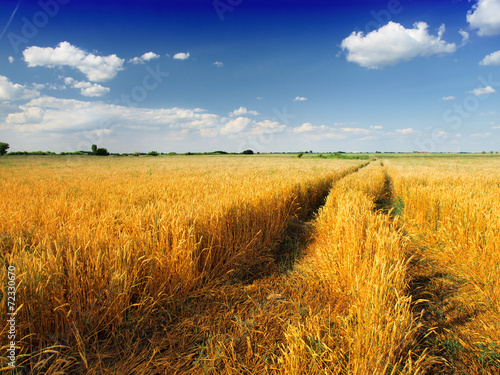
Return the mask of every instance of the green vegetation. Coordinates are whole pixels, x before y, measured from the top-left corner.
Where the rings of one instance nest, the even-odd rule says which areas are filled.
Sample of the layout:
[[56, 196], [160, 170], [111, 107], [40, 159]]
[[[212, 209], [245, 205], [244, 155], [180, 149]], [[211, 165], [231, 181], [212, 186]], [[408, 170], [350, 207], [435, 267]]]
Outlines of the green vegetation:
[[8, 149], [9, 149], [9, 145], [8, 143], [0, 142], [0, 155], [4, 155], [6, 154]]

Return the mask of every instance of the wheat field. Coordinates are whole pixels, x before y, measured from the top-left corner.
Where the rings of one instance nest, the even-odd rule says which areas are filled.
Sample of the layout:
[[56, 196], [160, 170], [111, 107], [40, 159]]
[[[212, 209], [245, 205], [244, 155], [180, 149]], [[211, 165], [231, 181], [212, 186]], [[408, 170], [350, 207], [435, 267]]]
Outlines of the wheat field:
[[[18, 332], [18, 373], [81, 374], [453, 374], [465, 373], [492, 374], [500, 372], [500, 281], [500, 168], [500, 159], [494, 157], [386, 157], [376, 160], [344, 160], [286, 156], [81, 157], [0, 157], [0, 244], [2, 285], [7, 285], [7, 268], [14, 264], [17, 270]], [[8, 343], [2, 341], [2, 371], [10, 371], [4, 354]], [[2, 286], [2, 316], [6, 316], [6, 293]], [[5, 324], [0, 336], [4, 338], [9, 327]]]

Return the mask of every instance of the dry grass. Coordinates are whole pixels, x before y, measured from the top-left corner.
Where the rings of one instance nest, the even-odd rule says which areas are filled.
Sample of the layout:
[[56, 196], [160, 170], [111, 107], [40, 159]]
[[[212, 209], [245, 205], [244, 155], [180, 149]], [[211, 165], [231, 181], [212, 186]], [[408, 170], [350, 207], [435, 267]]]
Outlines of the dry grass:
[[[15, 264], [19, 274], [18, 301], [25, 303], [19, 314], [17, 329], [24, 337], [19, 343], [24, 355], [46, 350], [35, 362], [47, 357], [47, 348], [52, 346], [53, 355], [62, 345], [71, 348], [74, 359], [63, 359], [69, 363], [80, 362], [87, 367], [92, 355], [99, 355], [99, 345], [114, 345], [120, 334], [134, 339], [149, 336], [160, 315], [171, 317], [186, 298], [192, 298], [206, 289], [236, 279], [252, 278], [273, 265], [272, 250], [293, 216], [304, 215], [324, 198], [332, 181], [357, 168], [357, 162], [289, 159], [241, 158], [173, 158], [110, 159], [14, 158], [3, 161], [0, 177], [3, 198], [0, 204], [1, 257], [6, 264]], [[2, 281], [6, 276], [6, 267], [2, 267]]]
[[[135, 374], [366, 374], [499, 373], [500, 294], [500, 242], [499, 163], [496, 159], [393, 159], [360, 168], [356, 161], [263, 157], [189, 157], [159, 158], [84, 158], [74, 166], [74, 159], [52, 158], [13, 158], [0, 160], [0, 187], [5, 197], [0, 203], [1, 280], [6, 280], [6, 265], [15, 264], [18, 270], [17, 299], [23, 304], [18, 317], [22, 360], [32, 373]], [[6, 298], [2, 294], [2, 317]]]
[[393, 160], [389, 171], [394, 178], [394, 192], [400, 201], [401, 218], [411, 239], [415, 254], [415, 263], [413, 268], [415, 293], [429, 301], [419, 308], [428, 330], [423, 346], [431, 348], [435, 354], [442, 357], [440, 364], [434, 367], [435, 372], [450, 374], [472, 373], [477, 374], [500, 374], [500, 167], [500, 160], [494, 157], [425, 161], [416, 164], [411, 160]]

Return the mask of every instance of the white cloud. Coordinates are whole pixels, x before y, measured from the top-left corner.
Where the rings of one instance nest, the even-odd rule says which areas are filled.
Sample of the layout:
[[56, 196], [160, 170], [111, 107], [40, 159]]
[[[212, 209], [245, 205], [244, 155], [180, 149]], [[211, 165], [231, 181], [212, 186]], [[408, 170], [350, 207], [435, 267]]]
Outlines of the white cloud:
[[280, 124], [280, 123], [276, 121], [264, 120], [265, 121], [257, 122], [255, 125], [251, 130], [249, 134], [252, 135], [269, 134], [273, 133], [277, 133], [285, 131], [286, 127], [286, 125]]
[[225, 65], [221, 62], [217, 61], [213, 63], [215, 65], [220, 68], [224, 66]]
[[477, 96], [485, 95], [495, 93], [496, 91], [493, 87], [489, 86], [485, 86], [487, 87], [479, 88], [466, 92], [471, 94]]
[[467, 22], [469, 22], [471, 28], [478, 29], [478, 35], [483, 36], [488, 36], [500, 34], [500, 0], [479, 0], [477, 4], [473, 5], [472, 10], [469, 10], [467, 14]]
[[376, 126], [372, 125], [371, 124], [370, 129], [375, 130], [379, 130], [383, 129], [383, 126]]
[[495, 52], [494, 52], [484, 57], [482, 61], [478, 64], [480, 65], [487, 66], [493, 66], [500, 65], [500, 50]]
[[361, 134], [369, 134], [370, 132], [370, 130], [362, 128], [353, 128], [347, 127], [349, 128], [343, 128], [339, 129], [346, 133], [350, 133], [358, 135]]
[[202, 113], [198, 110], [178, 108], [158, 109], [150, 109], [129, 107], [107, 104], [100, 102], [89, 102], [72, 99], [62, 99], [46, 96], [42, 96], [19, 107], [22, 112], [9, 114], [6, 119], [5, 126], [21, 132], [44, 132], [71, 131], [78, 132], [95, 129], [100, 127], [107, 128], [135, 126], [141, 125], [172, 129], [191, 129], [200, 130], [206, 128], [215, 128], [220, 126], [220, 117], [214, 114]]
[[428, 31], [428, 25], [424, 22], [416, 22], [413, 29], [406, 29], [400, 24], [391, 21], [386, 25], [365, 35], [361, 32], [354, 32], [342, 41], [341, 46], [343, 50], [347, 50], [347, 61], [354, 62], [366, 68], [374, 69], [389, 65], [393, 65], [401, 61], [407, 61], [419, 56], [427, 56], [444, 53], [454, 53], [457, 46], [453, 43], [448, 43], [442, 39], [445, 29], [444, 24], [440, 27], [437, 36], [430, 35]]
[[33, 88], [36, 90], [40, 90], [45, 88], [47, 86], [44, 84], [32, 83]]
[[296, 127], [291, 130], [296, 133], [310, 132], [315, 130], [318, 128], [309, 123], [303, 123], [300, 127]]
[[263, 97], [258, 97], [255, 99], [259, 100], [263, 100]]
[[14, 57], [10, 56], [9, 55], [8, 59], [10, 63], [13, 63], [15, 61]]
[[492, 129], [500, 129], [500, 126], [493, 126]]
[[305, 97], [301, 97], [297, 96], [293, 101], [295, 102], [300, 101], [305, 101], [308, 99]]
[[447, 101], [451, 101], [457, 99], [453, 96], [445, 96], [447, 97], [442, 97], [442, 100]]
[[470, 135], [470, 137], [479, 138], [485, 138], [491, 136], [492, 134], [491, 132], [487, 132], [485, 133], [475, 133]]
[[131, 59], [130, 58], [128, 62], [132, 64], [144, 64], [144, 60], [140, 57], [135, 57]]
[[465, 45], [469, 40], [469, 33], [467, 31], [463, 30], [459, 30], [459, 33], [462, 37], [462, 45]]
[[70, 77], [65, 77], [64, 82], [65, 84], [74, 88], [78, 88], [83, 96], [92, 97], [99, 97], [103, 96], [111, 90], [107, 87], [105, 87], [98, 84], [82, 81], [77, 81]]
[[145, 61], [149, 61], [154, 59], [158, 59], [160, 56], [157, 54], [153, 52], [148, 52], [144, 54], [140, 57]]
[[260, 114], [256, 111], [250, 111], [245, 107], [241, 107], [229, 113], [230, 118], [231, 117], [234, 117], [244, 115], [258, 115]]
[[154, 59], [158, 59], [160, 56], [157, 54], [153, 52], [148, 52], [139, 57], [135, 57], [131, 59], [129, 59], [129, 63], [136, 64], [143, 64], [147, 61], [153, 60]]
[[107, 87], [104, 87], [100, 85], [95, 83], [86, 82], [81, 82], [75, 83], [73, 87], [81, 89], [81, 93], [83, 96], [92, 97], [100, 97], [108, 93], [111, 90]]
[[417, 132], [414, 129], [410, 128], [406, 128], [404, 129], [397, 129], [396, 132], [400, 134], [406, 135], [409, 134], [413, 134]]
[[20, 100], [24, 99], [25, 100], [34, 98], [39, 96], [41, 94], [37, 90], [29, 89], [24, 85], [16, 84], [10, 82], [8, 78], [4, 76], [0, 75], [0, 100]]
[[220, 131], [220, 134], [225, 135], [233, 133], [237, 133], [240, 132], [251, 123], [251, 119], [244, 117], [238, 117], [238, 118], [228, 121], [225, 125]]
[[78, 70], [87, 76], [90, 81], [107, 81], [115, 77], [118, 71], [123, 70], [123, 66], [124, 60], [116, 56], [115, 54], [107, 56], [98, 56], [87, 52], [66, 42], [62, 42], [55, 48], [47, 47], [45, 48], [33, 46], [28, 48], [23, 51], [23, 56], [29, 67], [44, 66], [52, 68], [56, 67], [69, 66]]
[[190, 54], [189, 52], [185, 53], [183, 52], [179, 52], [181, 53], [176, 53], [173, 57], [173, 59], [183, 60], [187, 60], [190, 56]]

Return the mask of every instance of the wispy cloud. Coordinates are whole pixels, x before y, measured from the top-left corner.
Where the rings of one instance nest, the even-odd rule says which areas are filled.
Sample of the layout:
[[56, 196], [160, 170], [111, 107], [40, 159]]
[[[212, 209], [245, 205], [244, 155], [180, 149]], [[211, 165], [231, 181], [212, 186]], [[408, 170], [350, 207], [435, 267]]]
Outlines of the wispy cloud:
[[6, 77], [0, 75], [0, 100], [8, 100], [6, 101], [15, 100], [25, 100], [34, 98], [39, 96], [41, 94], [37, 90], [29, 89], [24, 85], [13, 83]]
[[224, 64], [222, 63], [223, 62], [217, 61], [213, 63], [214, 65], [220, 68], [224, 66]]
[[22, 2], [19, 2], [11, 15], [8, 20], [5, 27], [0, 35], [0, 41], [7, 30], [11, 23], [21, 3]]
[[465, 92], [476, 96], [479, 96], [491, 94], [496, 92], [496, 91], [493, 87], [489, 86], [485, 86], [487, 87], [478, 88], [467, 92]]
[[416, 132], [413, 128], [405, 128], [403, 129], [396, 129], [396, 133], [405, 135], [417, 133]]
[[307, 99], [306, 97], [302, 97], [298, 96], [293, 100], [294, 102], [301, 101], [306, 101]]
[[451, 101], [457, 99], [453, 96], [445, 96], [447, 97], [442, 97], [442, 100], [445, 101]]

